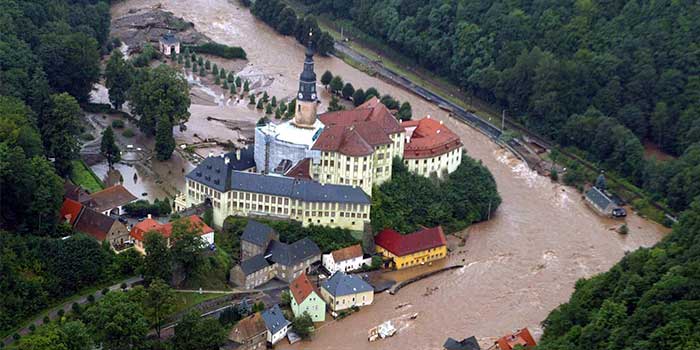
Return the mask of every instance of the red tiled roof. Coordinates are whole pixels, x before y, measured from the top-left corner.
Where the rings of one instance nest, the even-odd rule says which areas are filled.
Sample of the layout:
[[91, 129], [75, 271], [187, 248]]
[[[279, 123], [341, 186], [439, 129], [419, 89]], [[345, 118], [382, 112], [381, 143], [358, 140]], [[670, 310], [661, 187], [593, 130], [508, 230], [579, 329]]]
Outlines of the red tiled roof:
[[336, 151], [348, 156], [364, 156], [372, 154], [374, 149], [358, 131], [354, 126], [327, 126], [311, 148], [315, 150], [328, 151]]
[[106, 238], [113, 225], [118, 222], [117, 220], [101, 213], [93, 210], [89, 208], [85, 208], [80, 215], [75, 225], [75, 230], [89, 235], [100, 241], [104, 241]]
[[87, 206], [96, 210], [97, 211], [102, 212], [122, 206], [138, 199], [132, 194], [122, 185], [115, 185], [103, 190], [90, 194], [90, 200], [84, 203]]
[[405, 144], [404, 155], [404, 159], [412, 159], [432, 157], [447, 153], [453, 150], [460, 148], [462, 145], [461, 139], [442, 123], [429, 117], [404, 122], [400, 124], [407, 130], [407, 135], [410, 134], [410, 128], [415, 127], [410, 137], [410, 142]]
[[[161, 233], [166, 238], [171, 237], [173, 222], [162, 224], [153, 219], [149, 218], [136, 224], [130, 232], [130, 236], [139, 241], [143, 241], [144, 236], [147, 232], [154, 231]], [[188, 220], [191, 227], [198, 227], [199, 229], [198, 235], [204, 235], [213, 232], [213, 229], [204, 223], [198, 215], [192, 215], [184, 219]]]
[[403, 128], [395, 117], [391, 113], [387, 107], [382, 104], [378, 98], [374, 97], [352, 110], [342, 111], [328, 112], [320, 115], [319, 118], [325, 126], [332, 125], [339, 125], [346, 126], [363, 121], [371, 121], [377, 123], [386, 134], [397, 133], [403, 131]]
[[337, 263], [341, 261], [349, 260], [355, 258], [363, 256], [362, 248], [360, 244], [355, 245], [351, 246], [337, 250], [331, 252], [332, 255], [335, 262]]
[[524, 329], [519, 330], [512, 334], [507, 335], [500, 338], [495, 342], [500, 350], [512, 350], [515, 346], [520, 345], [527, 349], [533, 348], [537, 345], [534, 339], [527, 328], [522, 328]]
[[305, 158], [300, 161], [290, 169], [283, 175], [291, 177], [298, 179], [312, 180], [311, 173], [311, 158]]
[[240, 320], [231, 330], [228, 336], [229, 340], [240, 343], [244, 343], [257, 336], [267, 331], [265, 324], [260, 312], [258, 312]]
[[375, 243], [379, 246], [387, 250], [397, 256], [403, 256], [417, 252], [446, 245], [446, 240], [441, 226], [431, 228], [426, 228], [410, 234], [403, 235], [392, 229], [383, 229], [375, 238]]
[[68, 222], [72, 226], [75, 222], [79, 214], [83, 207], [80, 203], [76, 201], [69, 198], [66, 198], [64, 201], [60, 210], [60, 220], [63, 222]]
[[337, 151], [345, 155], [356, 156], [370, 155], [373, 151], [373, 147], [392, 143], [389, 135], [403, 131], [403, 127], [391, 113], [377, 98], [373, 98], [353, 110], [329, 112], [323, 114], [318, 117], [325, 126], [312, 148], [317, 150], [330, 151]]
[[290, 286], [290, 290], [293, 297], [295, 301], [299, 304], [303, 302], [311, 293], [316, 291], [316, 290], [311, 282], [305, 272], [301, 272], [303, 273], [291, 282]]

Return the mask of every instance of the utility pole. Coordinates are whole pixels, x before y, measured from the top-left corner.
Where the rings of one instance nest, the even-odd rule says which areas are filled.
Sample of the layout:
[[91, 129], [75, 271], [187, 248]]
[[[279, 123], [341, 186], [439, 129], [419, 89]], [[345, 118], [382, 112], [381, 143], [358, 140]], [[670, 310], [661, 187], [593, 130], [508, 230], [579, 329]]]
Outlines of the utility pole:
[[502, 132], [504, 131], [505, 121], [505, 114], [506, 110], [504, 108], [502, 111], [502, 126], [501, 130]]

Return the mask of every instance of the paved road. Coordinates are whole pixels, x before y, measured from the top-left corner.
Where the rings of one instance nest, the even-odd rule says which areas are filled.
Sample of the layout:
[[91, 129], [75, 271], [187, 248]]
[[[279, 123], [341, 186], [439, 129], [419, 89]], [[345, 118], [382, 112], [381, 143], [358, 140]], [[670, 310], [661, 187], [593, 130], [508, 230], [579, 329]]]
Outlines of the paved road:
[[336, 42], [334, 46], [336, 51], [341, 53], [360, 63], [372, 68], [382, 77], [436, 104], [440, 107], [449, 111], [454, 115], [460, 118], [493, 139], [498, 139], [501, 134], [501, 129], [476, 115], [467, 111], [458, 105], [449, 101], [433, 91], [418, 85], [407, 78], [402, 76], [381, 64], [374, 61], [340, 42]]
[[[87, 299], [90, 294], [85, 294], [76, 299], [55, 307], [49, 311], [48, 316], [52, 321], [58, 318], [58, 311], [63, 310], [67, 313], [71, 311], [73, 303], [83, 304], [87, 303]], [[111, 291], [113, 291], [121, 289], [121, 284], [126, 283], [129, 287], [134, 283], [138, 283], [144, 280], [140, 277], [132, 277], [121, 281], [107, 288]], [[30, 323], [38, 327], [43, 323], [44, 314], [43, 313]], [[30, 332], [29, 327], [29, 324], [17, 332], [23, 336], [28, 334]], [[6, 346], [14, 342], [13, 336], [9, 336], [2, 341]], [[100, 300], [103, 296], [101, 292], [95, 292], [95, 300]]]

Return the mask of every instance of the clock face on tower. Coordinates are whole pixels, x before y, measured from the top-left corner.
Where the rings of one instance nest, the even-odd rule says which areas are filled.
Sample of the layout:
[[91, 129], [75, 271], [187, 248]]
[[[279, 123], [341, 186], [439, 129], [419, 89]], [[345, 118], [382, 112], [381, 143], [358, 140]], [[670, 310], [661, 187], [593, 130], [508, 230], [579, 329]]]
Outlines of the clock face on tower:
[[299, 99], [303, 99], [303, 94], [301, 93], [299, 93], [298, 96]]
[[314, 101], [316, 99], [316, 95], [314, 92], [312, 95], [311, 93], [311, 97]]

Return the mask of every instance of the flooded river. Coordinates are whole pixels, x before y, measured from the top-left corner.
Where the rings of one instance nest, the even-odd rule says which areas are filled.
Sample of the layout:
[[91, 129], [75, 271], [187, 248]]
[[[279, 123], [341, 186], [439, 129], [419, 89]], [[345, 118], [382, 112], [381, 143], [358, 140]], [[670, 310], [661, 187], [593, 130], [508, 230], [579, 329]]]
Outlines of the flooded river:
[[[446, 337], [462, 338], [475, 335], [486, 348], [494, 338], [519, 327], [529, 327], [537, 333], [542, 332], [538, 325], [550, 311], [569, 298], [576, 280], [607, 270], [628, 251], [657, 242], [669, 230], [632, 214], [626, 219], [630, 232], [626, 237], [612, 231], [620, 222], [601, 218], [592, 212], [574, 189], [556, 184], [528, 169], [526, 165], [475, 130], [451, 118], [435, 106], [403, 90], [366, 75], [336, 58], [317, 58], [316, 69], [318, 76], [326, 69], [338, 74], [358, 88], [377, 87], [380, 91], [411, 102], [415, 117], [431, 115], [442, 120], [461, 136], [469, 155], [482, 161], [494, 175], [504, 202], [489, 222], [472, 226], [465, 232], [466, 244], [453, 250], [447, 264], [465, 264], [463, 268], [432, 277], [404, 288], [397, 295], [381, 294], [376, 296], [374, 304], [341, 321], [324, 324], [316, 333], [312, 341], [295, 344], [292, 349], [440, 349]], [[233, 0], [162, 0], [162, 8], [195, 23], [195, 28], [220, 43], [242, 46], [250, 59], [241, 74], [263, 74], [272, 80], [265, 90], [279, 97], [294, 95], [303, 59], [303, 49], [293, 38], [280, 36], [263, 23], [254, 19], [248, 10]], [[233, 120], [240, 118], [233, 107], [193, 105], [191, 121], [200, 136], [210, 129], [212, 134], [220, 132], [221, 125], [210, 124], [195, 112], [202, 111]], [[389, 319], [400, 319], [397, 336], [373, 343], [367, 343], [367, 329]], [[127, 0], [113, 5], [113, 17], [125, 14], [129, 9], [155, 5], [160, 1], [146, 0]], [[404, 316], [419, 313], [417, 320], [406, 321]], [[249, 123], [260, 116], [246, 113]], [[403, 278], [407, 272], [400, 272], [394, 277]], [[409, 304], [397, 310], [398, 304]]]

